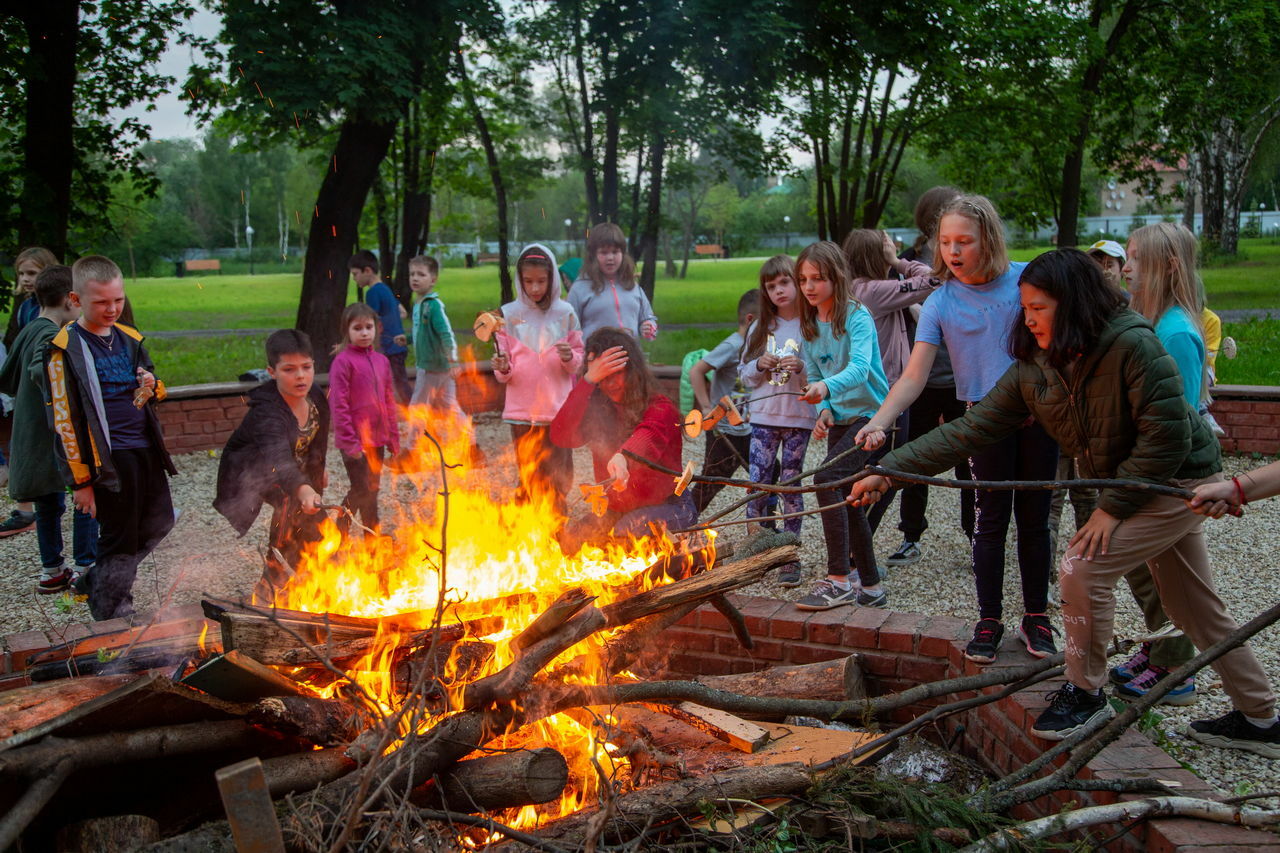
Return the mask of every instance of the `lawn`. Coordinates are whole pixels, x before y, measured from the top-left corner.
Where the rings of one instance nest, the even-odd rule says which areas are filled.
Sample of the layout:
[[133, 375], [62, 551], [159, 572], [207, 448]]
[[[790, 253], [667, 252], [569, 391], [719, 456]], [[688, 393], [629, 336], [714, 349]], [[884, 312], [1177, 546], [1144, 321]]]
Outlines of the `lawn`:
[[[302, 282], [298, 274], [215, 275], [142, 279], [129, 283], [127, 288], [139, 325], [144, 331], [271, 328], [293, 326]], [[756, 287], [760, 259], [691, 261], [686, 279], [657, 278], [655, 309], [664, 324], [733, 323], [736, 301], [744, 291]], [[154, 338], [149, 342], [159, 366], [171, 384], [224, 381], [261, 362], [261, 339], [251, 336], [216, 336], [183, 340]], [[1202, 270], [1210, 305], [1218, 309], [1249, 308], [1280, 308], [1280, 242], [1267, 238], [1240, 241], [1246, 260], [1229, 265], [1213, 265]], [[1219, 364], [1219, 381], [1242, 384], [1280, 384], [1280, 321], [1227, 325], [1227, 331], [1241, 343], [1239, 359]], [[486, 266], [470, 269], [444, 268], [438, 287], [455, 327], [465, 327], [478, 311], [499, 305], [497, 268]], [[655, 363], [678, 364], [688, 350], [716, 345], [729, 329], [666, 329], [656, 341], [645, 343], [646, 352]], [[1014, 260], [1028, 261], [1049, 247], [1011, 251]], [[352, 285], [347, 299], [356, 298]]]

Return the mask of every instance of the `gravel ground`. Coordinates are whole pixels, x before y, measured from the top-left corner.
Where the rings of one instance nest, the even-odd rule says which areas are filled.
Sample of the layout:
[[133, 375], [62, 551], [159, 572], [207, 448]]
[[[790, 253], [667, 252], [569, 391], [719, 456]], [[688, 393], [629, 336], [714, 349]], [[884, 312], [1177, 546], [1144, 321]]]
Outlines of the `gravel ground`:
[[[170, 481], [175, 503], [182, 513], [173, 531], [141, 569], [134, 589], [138, 611], [149, 611], [165, 603], [180, 604], [198, 601], [204, 593], [232, 597], [248, 593], [261, 570], [260, 548], [266, 540], [266, 512], [243, 539], [238, 539], [225, 521], [211, 509], [218, 457], [213, 451], [176, 457], [180, 475]], [[897, 610], [949, 614], [969, 621], [977, 618], [966, 540], [959, 528], [957, 490], [933, 489], [929, 506], [930, 529], [922, 541], [923, 559], [914, 565], [890, 571], [887, 578], [890, 606]], [[1272, 557], [1280, 530], [1280, 499], [1249, 506], [1245, 517], [1206, 523], [1219, 592], [1238, 621], [1246, 622], [1274, 600], [1280, 572]], [[1231, 708], [1213, 672], [1207, 672], [1198, 685], [1199, 702], [1186, 708], [1162, 708], [1154, 736], [1190, 769], [1225, 791], [1280, 791], [1280, 763], [1242, 752], [1204, 747], [1176, 733], [1190, 720], [1218, 716]], [[0, 540], [0, 634], [32, 629], [52, 630], [91, 619], [85, 605], [60, 596], [40, 596], [34, 592], [39, 569], [34, 532]], [[514, 482], [509, 433], [495, 416], [482, 416], [477, 423], [481, 444], [491, 460], [483, 478], [496, 493]], [[807, 585], [798, 589], [782, 589], [770, 578], [743, 592], [793, 601], [805, 593], [810, 581], [820, 578], [826, 561], [819, 520], [810, 517], [804, 523], [802, 550]], [[1252, 643], [1265, 670], [1280, 684], [1280, 629], [1273, 628]], [[1117, 595], [1117, 632], [1124, 637], [1143, 633], [1140, 613], [1126, 590]], [[894, 550], [900, 541], [895, 505], [874, 540], [881, 560]], [[1015, 625], [1020, 594], [1011, 538], [1006, 576], [1007, 617]], [[344, 470], [334, 451], [329, 464], [331, 497], [346, 493]], [[403, 477], [394, 486], [396, 500], [414, 502], [419, 491]], [[711, 512], [741, 496], [728, 488], [713, 501]], [[1256, 466], [1255, 461], [1232, 459], [1227, 462], [1228, 474]], [[701, 461], [702, 442], [686, 442], [685, 457]], [[817, 444], [810, 446], [806, 468], [818, 466], [823, 456]], [[589, 477], [590, 463], [584, 451], [578, 451], [576, 471]], [[732, 542], [744, 536], [743, 526], [726, 528], [723, 537]], [[6, 499], [0, 507], [4, 517], [11, 508]], [[384, 506], [393, 487], [384, 484]], [[810, 494], [806, 505], [817, 505]]]

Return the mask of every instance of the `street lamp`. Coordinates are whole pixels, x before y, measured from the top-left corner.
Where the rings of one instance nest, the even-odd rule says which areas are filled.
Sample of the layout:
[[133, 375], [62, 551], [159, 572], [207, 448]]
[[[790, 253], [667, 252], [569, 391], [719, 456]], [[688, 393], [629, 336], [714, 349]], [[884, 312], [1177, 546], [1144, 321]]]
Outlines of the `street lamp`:
[[783, 219], [784, 223], [784, 253], [789, 254], [789, 225], [792, 218], [788, 215], [784, 215]]
[[254, 275], [253, 258], [253, 253], [252, 255], [254, 229], [250, 224], [246, 224], [245, 229], [245, 233], [249, 254], [249, 274]]
[[566, 237], [567, 243], [566, 252], [573, 252], [574, 247], [573, 243], [572, 220], [571, 218], [565, 218], [563, 222], [566, 230]]

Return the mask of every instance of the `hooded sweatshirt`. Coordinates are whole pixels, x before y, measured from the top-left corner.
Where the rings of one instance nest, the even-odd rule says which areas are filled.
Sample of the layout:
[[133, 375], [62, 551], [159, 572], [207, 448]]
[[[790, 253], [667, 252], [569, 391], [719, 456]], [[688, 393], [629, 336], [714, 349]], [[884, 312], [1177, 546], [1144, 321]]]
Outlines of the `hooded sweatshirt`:
[[[534, 248], [546, 255], [550, 262], [549, 300], [545, 310], [527, 296], [522, 283], [518, 283], [518, 298], [502, 307], [504, 326], [494, 336], [509, 361], [507, 372], [494, 372], [495, 379], [507, 385], [503, 419], [509, 423], [545, 425], [550, 423], [568, 396], [583, 360], [583, 336], [576, 313], [559, 295], [560, 285], [554, 253], [544, 245], [535, 243], [525, 247], [520, 256]], [[573, 354], [569, 361], [563, 361], [555, 345], [559, 342], [569, 343]]]
[[347, 456], [361, 456], [365, 447], [388, 447], [393, 454], [399, 452], [399, 437], [390, 363], [385, 355], [370, 348], [347, 346], [332, 361], [329, 374], [329, 402], [331, 411], [335, 446]]

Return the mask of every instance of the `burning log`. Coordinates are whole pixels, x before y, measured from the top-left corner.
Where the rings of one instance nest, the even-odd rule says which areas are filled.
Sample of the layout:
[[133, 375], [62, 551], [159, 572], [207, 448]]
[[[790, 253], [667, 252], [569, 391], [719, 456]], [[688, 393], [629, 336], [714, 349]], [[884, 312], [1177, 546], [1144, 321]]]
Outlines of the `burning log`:
[[467, 812], [492, 811], [551, 802], [560, 796], [568, 782], [568, 764], [557, 750], [545, 748], [520, 750], [460, 762], [440, 777], [438, 785], [414, 793], [410, 800], [417, 806]]
[[832, 701], [863, 700], [867, 696], [865, 682], [857, 654], [841, 659], [804, 665], [780, 666], [744, 674], [696, 677], [695, 681], [717, 690], [760, 697], [802, 697], [807, 699]]
[[362, 727], [361, 716], [355, 707], [341, 700], [302, 696], [281, 695], [261, 699], [249, 712], [246, 718], [250, 723], [302, 739], [320, 746], [350, 743]]
[[473, 709], [513, 699], [528, 686], [536, 674], [563, 652], [605, 627], [607, 619], [601, 609], [589, 606], [570, 618], [561, 626], [549, 635], [524, 649], [514, 662], [497, 673], [467, 685], [463, 697], [463, 708]]
[[[699, 813], [704, 802], [729, 806], [735, 801], [783, 797], [805, 791], [812, 782], [809, 771], [799, 762], [743, 768], [717, 773], [704, 777], [678, 780], [617, 796], [609, 806], [613, 813], [603, 820], [603, 833], [599, 840], [615, 843], [635, 837], [645, 830], [690, 814]], [[586, 840], [600, 821], [599, 810], [584, 810], [556, 821], [530, 833], [538, 838], [568, 848], [578, 847]], [[503, 845], [503, 851], [522, 851], [534, 849], [522, 844]]]
[[526, 628], [509, 643], [513, 649], [520, 652], [547, 638], [585, 607], [595, 600], [593, 596], [589, 596], [580, 588], [575, 587], [562, 594]]

